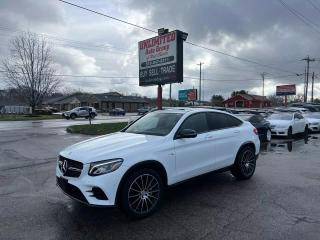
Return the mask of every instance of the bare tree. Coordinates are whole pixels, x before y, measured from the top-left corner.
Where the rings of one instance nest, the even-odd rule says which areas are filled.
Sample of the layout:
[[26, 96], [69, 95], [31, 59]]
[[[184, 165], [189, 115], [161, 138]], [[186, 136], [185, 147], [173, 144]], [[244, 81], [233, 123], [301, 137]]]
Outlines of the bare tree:
[[28, 105], [32, 108], [32, 112], [34, 113], [34, 109], [42, 103], [44, 97], [53, 93], [57, 88], [61, 81], [55, 76], [55, 70], [50, 47], [46, 39], [31, 33], [24, 33], [16, 37], [10, 42], [10, 56], [3, 60], [2, 65], [4, 74], [5, 74], [7, 83], [9, 87], [17, 89]]

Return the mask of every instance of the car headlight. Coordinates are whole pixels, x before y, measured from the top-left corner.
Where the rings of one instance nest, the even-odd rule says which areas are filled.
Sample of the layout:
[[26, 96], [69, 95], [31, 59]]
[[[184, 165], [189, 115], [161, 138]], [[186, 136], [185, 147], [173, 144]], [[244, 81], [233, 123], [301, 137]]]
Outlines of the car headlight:
[[123, 159], [119, 159], [113, 159], [101, 161], [95, 162], [90, 164], [90, 166], [88, 174], [91, 176], [97, 176], [109, 173], [114, 171], [118, 169], [121, 165], [123, 161]]

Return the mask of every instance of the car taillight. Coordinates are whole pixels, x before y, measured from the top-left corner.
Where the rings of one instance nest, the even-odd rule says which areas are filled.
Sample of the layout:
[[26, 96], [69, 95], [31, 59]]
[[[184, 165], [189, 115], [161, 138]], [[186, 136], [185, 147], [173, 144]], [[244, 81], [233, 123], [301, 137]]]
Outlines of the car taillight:
[[253, 130], [253, 132], [257, 135], [258, 135], [258, 131], [255, 127]]

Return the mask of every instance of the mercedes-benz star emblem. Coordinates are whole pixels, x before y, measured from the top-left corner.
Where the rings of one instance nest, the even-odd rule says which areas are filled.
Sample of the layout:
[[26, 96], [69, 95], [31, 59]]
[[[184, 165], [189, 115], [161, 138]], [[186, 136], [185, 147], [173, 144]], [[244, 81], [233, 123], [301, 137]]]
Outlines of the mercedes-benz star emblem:
[[67, 172], [68, 166], [67, 160], [64, 160], [62, 165], [62, 169], [61, 169], [63, 174], [65, 174]]

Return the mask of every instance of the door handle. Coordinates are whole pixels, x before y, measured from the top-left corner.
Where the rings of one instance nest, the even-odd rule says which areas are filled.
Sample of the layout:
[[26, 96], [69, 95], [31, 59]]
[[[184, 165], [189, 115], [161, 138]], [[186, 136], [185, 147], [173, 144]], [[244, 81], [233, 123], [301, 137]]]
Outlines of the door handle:
[[234, 133], [240, 133], [240, 130], [235, 130]]

